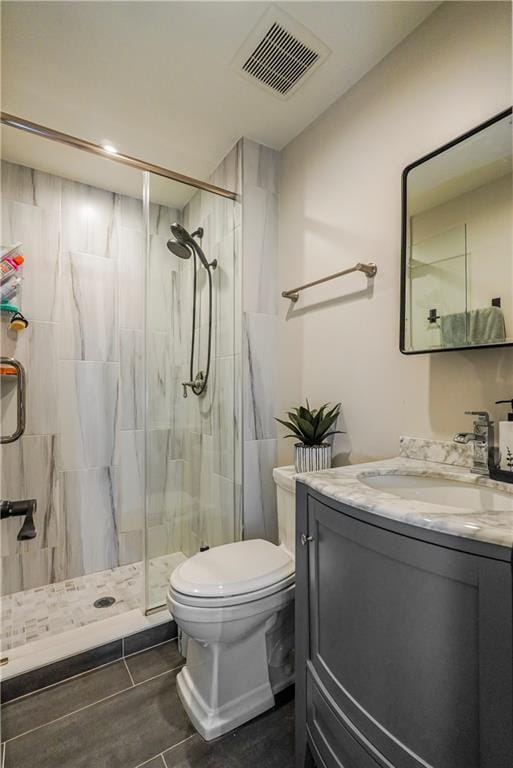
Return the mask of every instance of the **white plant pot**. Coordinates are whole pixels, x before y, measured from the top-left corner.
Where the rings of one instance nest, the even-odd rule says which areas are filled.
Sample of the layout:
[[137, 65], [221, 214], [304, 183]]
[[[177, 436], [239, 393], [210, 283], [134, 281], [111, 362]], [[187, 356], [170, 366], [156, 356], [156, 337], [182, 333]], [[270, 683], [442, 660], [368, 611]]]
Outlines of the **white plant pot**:
[[307, 446], [298, 442], [295, 446], [295, 468], [298, 473], [316, 471], [331, 468], [332, 448], [331, 444], [327, 443], [315, 446]]

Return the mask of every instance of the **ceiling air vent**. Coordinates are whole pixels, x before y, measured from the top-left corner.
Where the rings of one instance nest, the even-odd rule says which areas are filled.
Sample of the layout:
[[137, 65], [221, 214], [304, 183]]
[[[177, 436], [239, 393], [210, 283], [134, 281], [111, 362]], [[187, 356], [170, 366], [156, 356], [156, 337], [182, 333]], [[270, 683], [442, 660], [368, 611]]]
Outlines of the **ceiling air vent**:
[[273, 7], [266, 14], [235, 57], [234, 66], [238, 67], [241, 74], [245, 77], [281, 98], [288, 98], [325, 59], [329, 53], [329, 49], [308, 30], [279, 9]]

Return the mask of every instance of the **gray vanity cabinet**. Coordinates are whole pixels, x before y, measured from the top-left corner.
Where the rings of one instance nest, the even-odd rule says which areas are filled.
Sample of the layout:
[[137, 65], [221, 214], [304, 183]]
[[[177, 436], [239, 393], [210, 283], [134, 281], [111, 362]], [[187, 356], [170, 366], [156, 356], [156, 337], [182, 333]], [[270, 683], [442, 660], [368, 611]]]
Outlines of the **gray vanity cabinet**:
[[297, 483], [296, 619], [297, 685], [297, 768], [315, 764], [320, 768], [513, 768], [513, 611], [511, 549], [443, 535], [360, 511], [319, 495], [302, 483]]

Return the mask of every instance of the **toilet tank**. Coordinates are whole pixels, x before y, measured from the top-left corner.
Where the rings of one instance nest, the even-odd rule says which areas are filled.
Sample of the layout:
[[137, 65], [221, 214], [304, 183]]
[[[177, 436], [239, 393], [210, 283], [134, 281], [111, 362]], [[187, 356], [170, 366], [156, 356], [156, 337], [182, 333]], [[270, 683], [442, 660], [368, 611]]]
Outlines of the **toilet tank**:
[[273, 473], [276, 489], [279, 538], [279, 544], [285, 548], [292, 558], [295, 558], [295, 482], [297, 474], [293, 466], [274, 468]]

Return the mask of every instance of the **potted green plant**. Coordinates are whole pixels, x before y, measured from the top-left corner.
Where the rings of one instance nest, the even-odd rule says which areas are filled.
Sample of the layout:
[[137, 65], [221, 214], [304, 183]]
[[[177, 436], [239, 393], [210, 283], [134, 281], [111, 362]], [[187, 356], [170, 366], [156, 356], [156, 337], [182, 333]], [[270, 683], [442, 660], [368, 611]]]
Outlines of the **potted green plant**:
[[315, 471], [331, 467], [332, 445], [325, 440], [332, 435], [342, 433], [341, 431], [332, 429], [340, 414], [341, 402], [331, 407], [328, 402], [317, 409], [311, 409], [307, 399], [306, 406], [293, 407], [287, 414], [289, 420], [275, 419], [281, 424], [288, 428], [292, 433], [285, 436], [300, 439], [295, 445], [295, 468], [297, 472]]

